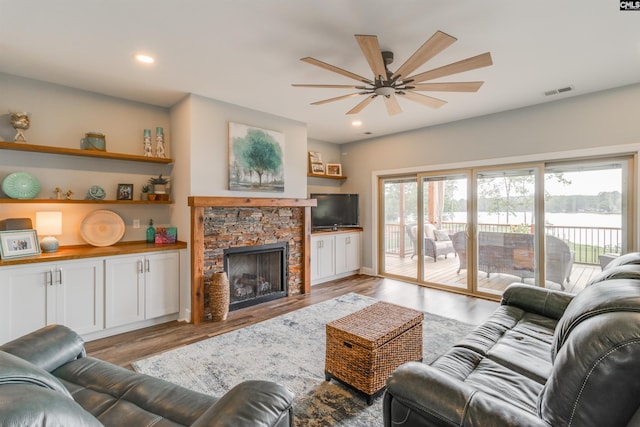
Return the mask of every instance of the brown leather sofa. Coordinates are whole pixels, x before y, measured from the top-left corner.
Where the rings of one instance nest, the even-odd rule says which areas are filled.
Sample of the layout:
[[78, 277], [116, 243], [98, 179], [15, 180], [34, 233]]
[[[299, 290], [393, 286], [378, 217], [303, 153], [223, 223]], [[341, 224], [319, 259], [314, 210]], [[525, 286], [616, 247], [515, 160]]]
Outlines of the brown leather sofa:
[[59, 427], [104, 426], [144, 426], [165, 427], [188, 426], [251, 427], [256, 426], [289, 427], [293, 426], [292, 393], [280, 385], [265, 381], [249, 381], [241, 383], [219, 398], [192, 391], [168, 382], [132, 371], [86, 356], [82, 339], [73, 331], [63, 326], [55, 325], [34, 332], [0, 347], [0, 426], [54, 426]]

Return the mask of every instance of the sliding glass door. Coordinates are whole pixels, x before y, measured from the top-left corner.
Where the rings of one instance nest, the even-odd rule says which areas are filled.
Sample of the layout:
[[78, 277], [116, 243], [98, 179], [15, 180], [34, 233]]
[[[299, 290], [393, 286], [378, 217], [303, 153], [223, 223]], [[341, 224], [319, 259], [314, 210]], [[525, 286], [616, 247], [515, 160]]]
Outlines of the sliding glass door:
[[381, 180], [379, 197], [380, 203], [379, 218], [381, 219], [382, 237], [379, 241], [379, 262], [380, 270], [388, 275], [417, 280], [418, 276], [418, 251], [415, 239], [411, 238], [411, 232], [418, 219], [418, 204], [417, 177], [390, 178]]
[[537, 254], [535, 205], [536, 197], [536, 177], [540, 175], [541, 166], [534, 166], [521, 167], [485, 169], [476, 172], [475, 188], [477, 196], [476, 235], [477, 271], [477, 289], [479, 293], [500, 294], [510, 282], [534, 283], [537, 273], [536, 264]]
[[381, 178], [380, 183], [380, 206], [379, 271], [384, 275], [403, 278], [431, 286], [498, 298], [509, 284], [516, 282], [576, 293], [585, 287], [591, 277], [599, 273], [606, 262], [625, 252], [636, 250], [634, 208], [637, 202], [635, 192], [636, 160], [634, 155], [619, 157], [506, 165], [461, 170], [418, 173], [400, 177]]
[[468, 172], [449, 172], [451, 173], [425, 174], [420, 175], [421, 201], [420, 217], [423, 221], [418, 221], [412, 234], [414, 236], [421, 236], [422, 246], [420, 256], [422, 261], [419, 265], [419, 273], [422, 281], [435, 285], [460, 289], [468, 289], [467, 243], [468, 223]]

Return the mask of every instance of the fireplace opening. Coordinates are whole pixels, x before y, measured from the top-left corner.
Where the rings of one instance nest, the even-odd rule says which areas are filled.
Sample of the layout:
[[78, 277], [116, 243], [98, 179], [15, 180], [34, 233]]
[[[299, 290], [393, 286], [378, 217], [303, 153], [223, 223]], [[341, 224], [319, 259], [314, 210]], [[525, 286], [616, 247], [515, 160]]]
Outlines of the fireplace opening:
[[230, 311], [287, 296], [288, 290], [288, 262], [288, 242], [253, 246], [236, 247], [224, 249], [224, 269], [227, 274], [230, 290], [230, 302], [229, 307]]

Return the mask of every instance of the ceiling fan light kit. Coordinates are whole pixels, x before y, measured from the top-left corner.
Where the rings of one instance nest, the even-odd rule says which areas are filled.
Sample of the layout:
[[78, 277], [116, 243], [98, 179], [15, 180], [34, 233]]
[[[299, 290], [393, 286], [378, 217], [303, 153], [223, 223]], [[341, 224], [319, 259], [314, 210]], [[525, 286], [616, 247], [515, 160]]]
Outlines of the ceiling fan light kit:
[[383, 97], [389, 116], [403, 112], [396, 97], [402, 97], [432, 108], [438, 108], [444, 105], [447, 101], [422, 94], [417, 92], [477, 92], [483, 84], [483, 81], [458, 82], [421, 83], [431, 80], [492, 65], [492, 59], [489, 52], [417, 74], [411, 75], [418, 68], [454, 43], [458, 39], [438, 30], [433, 36], [429, 39], [394, 72], [390, 71], [388, 67], [394, 60], [393, 52], [381, 50], [376, 35], [354, 35], [374, 75], [372, 80], [335, 66], [310, 57], [301, 58], [302, 61], [358, 81], [361, 85], [293, 84], [294, 87], [354, 89], [359, 91], [345, 95], [314, 102], [311, 105], [320, 105], [344, 99], [363, 95], [367, 97], [345, 114], [358, 114], [377, 97]]

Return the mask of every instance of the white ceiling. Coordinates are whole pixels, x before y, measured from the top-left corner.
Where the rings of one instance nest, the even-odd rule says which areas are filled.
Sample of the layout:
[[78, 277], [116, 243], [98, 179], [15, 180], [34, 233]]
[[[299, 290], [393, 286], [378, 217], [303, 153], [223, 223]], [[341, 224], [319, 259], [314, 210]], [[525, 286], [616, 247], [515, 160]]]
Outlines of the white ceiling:
[[[640, 12], [620, 11], [616, 0], [481, 0], [193, 0], [0, 0], [0, 71], [166, 107], [191, 93], [307, 123], [308, 137], [338, 144], [507, 110], [640, 82]], [[308, 105], [312, 102], [350, 93], [343, 89], [293, 88], [291, 83], [358, 84], [352, 80], [298, 60], [307, 55], [366, 77], [373, 76], [353, 36], [357, 34], [377, 34], [382, 49], [394, 51], [396, 61], [389, 67], [393, 71], [438, 29], [459, 40], [418, 70], [420, 72], [489, 51], [495, 65], [434, 81], [486, 81], [478, 93], [430, 93], [449, 102], [437, 111], [400, 98], [403, 113], [390, 117], [379, 98], [356, 116], [364, 123], [358, 130], [350, 125], [354, 117], [344, 114], [360, 101], [355, 97], [319, 106]], [[141, 52], [156, 56], [156, 63], [148, 67], [135, 62], [132, 55]], [[571, 85], [574, 91], [545, 98], [543, 92]]]

